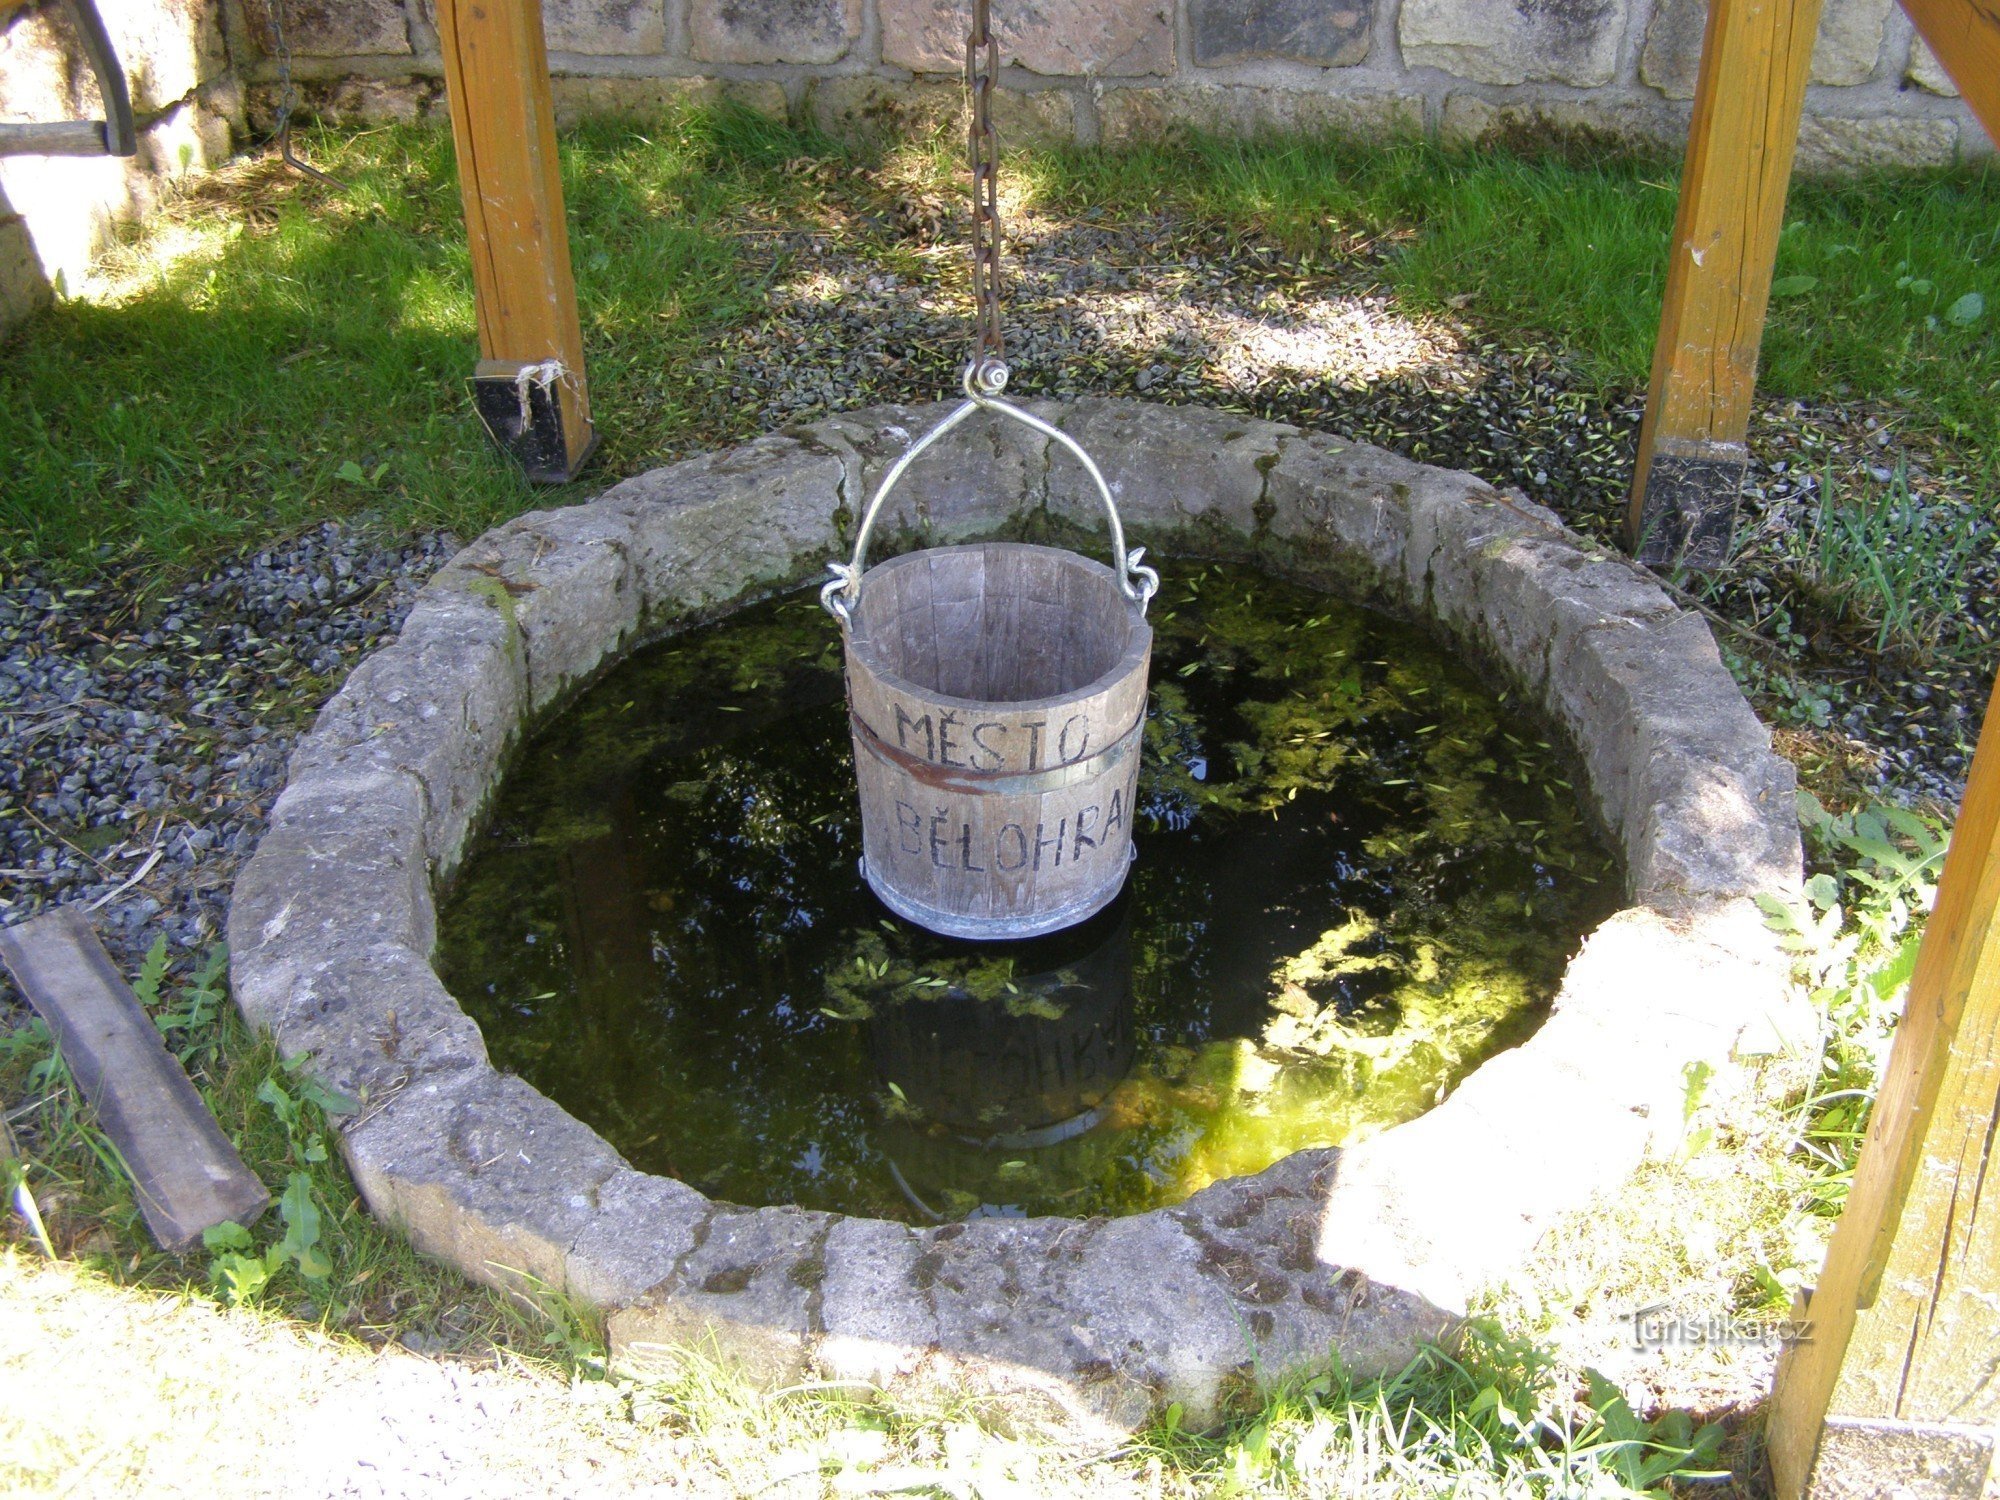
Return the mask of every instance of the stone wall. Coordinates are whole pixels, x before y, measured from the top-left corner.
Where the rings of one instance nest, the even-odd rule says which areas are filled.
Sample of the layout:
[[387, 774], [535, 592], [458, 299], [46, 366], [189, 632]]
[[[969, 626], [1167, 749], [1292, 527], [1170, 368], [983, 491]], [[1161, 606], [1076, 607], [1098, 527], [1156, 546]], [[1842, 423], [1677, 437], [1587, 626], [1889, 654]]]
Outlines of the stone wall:
[[[172, 179], [226, 160], [240, 131], [241, 100], [218, 0], [103, 0], [99, 8], [126, 73], [140, 132], [136, 158], [0, 156], [0, 335], [49, 300], [55, 287], [76, 287], [118, 225], [145, 213]], [[76, 42], [67, 10], [54, 0], [12, 8], [0, 0], [0, 121], [39, 121], [105, 117], [94, 75]]]
[[[1703, 0], [996, 0], [994, 7], [1006, 68], [1003, 124], [1015, 139], [1132, 143], [1181, 127], [1236, 131], [1338, 128], [1367, 135], [1428, 129], [1460, 141], [1549, 125], [1598, 131], [1676, 149], [1684, 139], [1704, 16]], [[852, 135], [955, 117], [967, 0], [543, 0], [559, 117], [645, 112], [667, 101], [724, 97]], [[1893, 0], [1826, 0], [1801, 143], [1800, 169], [1825, 173], [1878, 165], [1939, 165], [1994, 149]], [[434, 0], [287, 0], [291, 44], [312, 105], [337, 122], [426, 115], [442, 109]], [[267, 0], [231, 0], [251, 41], [268, 40]], [[253, 118], [269, 112], [272, 90], [253, 90]]]

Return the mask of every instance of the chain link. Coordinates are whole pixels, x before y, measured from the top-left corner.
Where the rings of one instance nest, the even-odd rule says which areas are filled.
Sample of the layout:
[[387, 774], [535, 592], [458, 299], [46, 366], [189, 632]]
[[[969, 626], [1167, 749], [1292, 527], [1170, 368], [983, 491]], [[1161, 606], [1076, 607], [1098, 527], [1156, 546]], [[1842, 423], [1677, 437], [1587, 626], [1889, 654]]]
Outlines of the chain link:
[[999, 149], [992, 116], [992, 100], [1000, 65], [998, 45], [992, 31], [988, 0], [973, 0], [972, 21], [966, 49], [966, 82], [970, 98], [969, 151], [972, 174], [972, 287], [976, 305], [977, 332], [972, 370], [974, 383], [997, 394], [1006, 381], [1004, 339], [1000, 293], [1000, 255], [1002, 232], [997, 196]]

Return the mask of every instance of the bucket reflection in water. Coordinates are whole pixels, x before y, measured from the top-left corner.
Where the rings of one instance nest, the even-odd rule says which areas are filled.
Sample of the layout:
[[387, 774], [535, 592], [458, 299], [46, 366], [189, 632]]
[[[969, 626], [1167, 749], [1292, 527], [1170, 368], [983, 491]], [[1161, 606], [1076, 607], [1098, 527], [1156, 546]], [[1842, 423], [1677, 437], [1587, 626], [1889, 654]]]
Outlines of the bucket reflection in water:
[[1138, 1048], [1133, 1003], [1130, 896], [1124, 894], [1086, 923], [1043, 937], [1004, 943], [955, 942], [900, 924], [884, 938], [868, 937], [869, 953], [893, 952], [882, 978], [865, 984], [867, 1049], [890, 1100], [891, 1119], [881, 1142], [888, 1170], [920, 1211], [940, 1217], [967, 1211], [1005, 1212], [1027, 1178], [1041, 1176], [1036, 1158], [1058, 1153], [1099, 1125], [1106, 1102], [1134, 1065]]

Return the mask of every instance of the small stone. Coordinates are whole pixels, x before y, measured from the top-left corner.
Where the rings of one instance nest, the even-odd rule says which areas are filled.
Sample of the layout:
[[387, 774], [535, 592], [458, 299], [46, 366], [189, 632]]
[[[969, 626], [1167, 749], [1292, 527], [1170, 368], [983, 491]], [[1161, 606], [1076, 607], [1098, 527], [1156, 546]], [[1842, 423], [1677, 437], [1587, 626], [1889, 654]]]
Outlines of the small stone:
[[1218, 66], [1269, 59], [1308, 63], [1323, 66], [1351, 66], [1367, 58], [1374, 15], [1373, 0], [1341, 0], [1340, 4], [1319, 0], [1188, 0], [1188, 18], [1197, 65]]
[[693, 56], [705, 62], [745, 64], [825, 64], [841, 60], [860, 36], [861, 0], [693, 0], [689, 18]]
[[[994, 21], [1002, 62], [1049, 76], [1117, 76], [1170, 73], [1175, 62], [1171, 6], [1162, 0], [1022, 0], [1019, 4], [996, 8]], [[880, 0], [884, 62], [916, 73], [961, 73], [971, 8], [966, 0]]]
[[1472, 81], [1499, 85], [1550, 82], [1598, 88], [1612, 81], [1628, 13], [1627, 0], [1561, 0], [1549, 5], [1535, 0], [1406, 0], [1399, 18], [1399, 34], [1405, 62], [1413, 67], [1431, 66]]
[[1960, 97], [1960, 90], [1921, 36], [1913, 36], [1906, 76], [1908, 80], [1927, 92], [1950, 98]]

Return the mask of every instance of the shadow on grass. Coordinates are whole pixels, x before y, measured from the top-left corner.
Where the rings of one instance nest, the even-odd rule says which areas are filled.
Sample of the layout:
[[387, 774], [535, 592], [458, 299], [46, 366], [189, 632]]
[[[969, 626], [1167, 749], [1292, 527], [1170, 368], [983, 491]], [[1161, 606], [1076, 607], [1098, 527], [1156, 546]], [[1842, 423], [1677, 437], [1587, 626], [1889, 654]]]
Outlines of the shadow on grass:
[[[442, 130], [400, 128], [317, 140], [313, 150], [353, 186], [344, 195], [290, 177], [269, 160], [240, 164], [155, 216], [138, 238], [108, 255], [87, 300], [68, 300], [33, 322], [6, 347], [0, 401], [11, 417], [0, 429], [0, 560], [39, 561], [70, 572], [111, 561], [171, 570], [335, 516], [373, 515], [391, 529], [423, 524], [473, 532], [532, 504], [562, 503], [564, 490], [534, 490], [483, 438], [465, 384], [476, 356], [469, 267], [449, 138]], [[608, 445], [595, 473], [623, 474], [675, 449], [743, 436], [710, 414], [691, 368], [725, 326], [753, 311], [761, 288], [745, 279], [722, 219], [748, 200], [806, 207], [783, 163], [813, 144], [754, 116], [726, 112], [664, 123], [646, 136], [608, 126], [567, 137], [562, 157], [593, 393]]]

